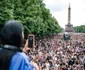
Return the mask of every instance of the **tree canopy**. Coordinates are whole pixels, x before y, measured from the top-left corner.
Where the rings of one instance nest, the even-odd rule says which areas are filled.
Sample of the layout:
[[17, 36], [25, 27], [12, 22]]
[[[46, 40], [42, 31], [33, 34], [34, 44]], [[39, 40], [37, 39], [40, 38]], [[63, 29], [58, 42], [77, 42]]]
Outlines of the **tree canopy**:
[[38, 37], [41, 36], [52, 35], [50, 34], [59, 33], [61, 31], [61, 27], [59, 25], [57, 20], [53, 17], [52, 16], [50, 13], [49, 9], [45, 8], [45, 5], [42, 0], [0, 0], [0, 24], [2, 24], [11, 19], [14, 19], [19, 21], [23, 24], [24, 28], [24, 30], [25, 36], [26, 38], [29, 33], [34, 34]]
[[85, 25], [80, 25], [82, 26], [78, 26], [74, 27], [75, 31], [81, 33], [85, 33]]

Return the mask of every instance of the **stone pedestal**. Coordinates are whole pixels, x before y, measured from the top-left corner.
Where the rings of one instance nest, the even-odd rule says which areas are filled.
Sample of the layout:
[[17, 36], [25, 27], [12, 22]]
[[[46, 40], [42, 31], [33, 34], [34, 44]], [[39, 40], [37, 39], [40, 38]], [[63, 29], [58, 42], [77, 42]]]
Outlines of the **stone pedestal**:
[[69, 24], [65, 25], [65, 32], [74, 32], [73, 25], [72, 24]]

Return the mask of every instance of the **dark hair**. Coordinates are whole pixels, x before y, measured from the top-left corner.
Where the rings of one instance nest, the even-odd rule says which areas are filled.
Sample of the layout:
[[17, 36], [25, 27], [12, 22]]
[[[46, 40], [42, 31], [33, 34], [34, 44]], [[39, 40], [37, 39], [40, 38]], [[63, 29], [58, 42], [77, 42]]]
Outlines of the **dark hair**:
[[[14, 20], [9, 20], [7, 23], [5, 23], [5, 26], [1, 29], [1, 32], [0, 32], [0, 39], [1, 39], [1, 42], [3, 45], [10, 45], [11, 47], [14, 46], [18, 48], [20, 48], [22, 46], [22, 31], [23, 31], [23, 26], [18, 22]], [[11, 49], [6, 49], [6, 48], [3, 48], [0, 50], [0, 70], [9, 70], [10, 67], [10, 62], [11, 62], [12, 57], [18, 50], [11, 50]], [[13, 45], [11, 46], [11, 45]]]
[[0, 34], [0, 38], [3, 45], [7, 45], [5, 44], [12, 45], [17, 47], [21, 47], [22, 45], [22, 36], [23, 26], [18, 22], [14, 20], [9, 20], [2, 29]]

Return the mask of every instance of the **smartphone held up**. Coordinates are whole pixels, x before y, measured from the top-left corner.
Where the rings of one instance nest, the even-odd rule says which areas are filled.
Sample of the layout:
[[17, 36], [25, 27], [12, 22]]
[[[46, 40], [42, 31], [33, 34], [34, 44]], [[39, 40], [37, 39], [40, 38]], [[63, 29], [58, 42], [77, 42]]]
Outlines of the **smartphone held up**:
[[29, 34], [28, 37], [28, 46], [29, 48], [33, 48], [34, 46], [35, 36], [33, 34]]

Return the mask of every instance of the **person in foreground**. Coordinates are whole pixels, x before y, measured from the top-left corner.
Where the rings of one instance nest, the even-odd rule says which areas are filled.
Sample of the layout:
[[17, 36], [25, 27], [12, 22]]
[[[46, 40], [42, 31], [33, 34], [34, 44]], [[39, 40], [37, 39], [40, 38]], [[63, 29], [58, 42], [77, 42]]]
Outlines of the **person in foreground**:
[[34, 67], [37, 65], [34, 65], [31, 63], [29, 57], [24, 53], [25, 51], [26, 53], [29, 48], [27, 48], [28, 43], [27, 40], [23, 50], [24, 51], [23, 53], [22, 50], [23, 49], [21, 49], [23, 45], [24, 37], [23, 28], [22, 24], [21, 24], [18, 22], [14, 20], [8, 20], [10, 21], [6, 22], [0, 33], [0, 38], [2, 46], [2, 49], [0, 49], [0, 70], [38, 70], [36, 68], [38, 67]]

